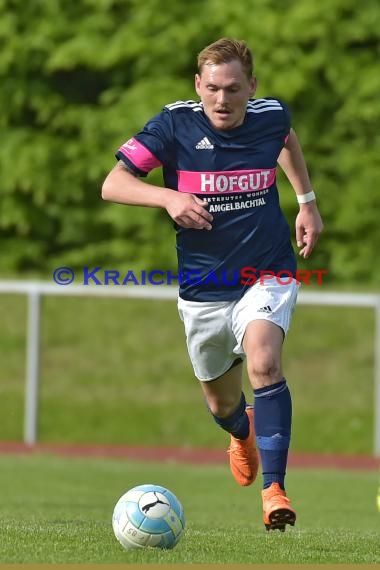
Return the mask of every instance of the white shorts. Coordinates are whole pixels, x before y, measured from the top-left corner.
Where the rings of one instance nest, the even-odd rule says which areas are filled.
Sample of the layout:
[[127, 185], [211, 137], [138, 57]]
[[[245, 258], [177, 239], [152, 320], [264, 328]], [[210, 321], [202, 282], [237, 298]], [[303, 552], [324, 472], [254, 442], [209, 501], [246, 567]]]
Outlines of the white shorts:
[[188, 351], [196, 377], [202, 381], [214, 380], [229, 370], [236, 359], [246, 357], [242, 345], [243, 339], [247, 325], [254, 320], [267, 320], [279, 326], [286, 334], [289, 328], [292, 315], [295, 307], [299, 285], [295, 279], [288, 285], [289, 278], [284, 279], [285, 285], [278, 278], [265, 278], [265, 285], [258, 282], [247, 290], [243, 297], [237, 301], [195, 302], [178, 298], [178, 308], [180, 317], [184, 324]]

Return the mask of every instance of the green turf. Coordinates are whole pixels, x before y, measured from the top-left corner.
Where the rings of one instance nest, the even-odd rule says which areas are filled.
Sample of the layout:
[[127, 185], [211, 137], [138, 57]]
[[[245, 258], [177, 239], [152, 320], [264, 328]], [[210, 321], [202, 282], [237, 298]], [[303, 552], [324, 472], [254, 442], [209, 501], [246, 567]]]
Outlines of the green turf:
[[[205, 408], [198, 384], [193, 376], [186, 351], [183, 332], [174, 301], [142, 301], [122, 299], [66, 298], [44, 298], [42, 325], [40, 425], [41, 441], [64, 441], [145, 444], [225, 446], [225, 434], [214, 426]], [[308, 307], [299, 305], [285, 346], [284, 367], [292, 390], [294, 407], [293, 450], [354, 453], [370, 453], [373, 448], [373, 389], [374, 315], [370, 309]], [[2, 319], [0, 334], [0, 351], [2, 355], [0, 374], [0, 412], [2, 419], [1, 439], [21, 440], [24, 402], [26, 299], [21, 295], [0, 295], [0, 312]]]
[[[318, 471], [292, 470], [288, 476], [288, 491], [298, 512], [297, 525], [284, 533], [266, 533], [262, 522], [259, 484], [244, 489], [237, 486], [230, 476], [227, 466], [189, 466], [174, 464], [136, 463], [107, 459], [66, 459], [53, 456], [0, 456], [0, 485], [2, 497], [0, 511], [0, 563], [236, 563], [369, 563], [380, 563], [379, 538], [379, 514], [376, 508], [377, 472]], [[158, 483], [170, 488], [180, 498], [185, 510], [187, 526], [181, 541], [173, 551], [148, 550], [124, 551], [114, 537], [111, 526], [112, 511], [117, 499], [128, 489], [140, 483]]]

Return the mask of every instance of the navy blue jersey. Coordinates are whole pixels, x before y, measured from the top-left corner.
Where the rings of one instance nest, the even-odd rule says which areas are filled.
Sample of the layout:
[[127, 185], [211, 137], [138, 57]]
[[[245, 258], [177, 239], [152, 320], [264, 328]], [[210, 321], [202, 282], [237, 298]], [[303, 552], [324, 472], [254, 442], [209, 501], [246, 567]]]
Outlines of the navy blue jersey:
[[192, 193], [209, 202], [208, 211], [213, 214], [212, 230], [185, 229], [175, 223], [179, 274], [181, 279], [180, 296], [186, 300], [203, 301], [225, 301], [239, 299], [247, 288], [265, 271], [295, 275], [296, 263], [290, 240], [290, 231], [280, 207], [276, 179], [277, 159], [290, 132], [290, 117], [286, 108], [277, 98], [249, 99], [244, 124], [231, 130], [215, 130], [204, 112], [202, 103], [191, 101], [180, 101], [168, 105], [145, 125], [144, 129], [120, 147], [116, 156], [139, 176], [145, 176], [153, 168], [162, 167], [165, 186], [180, 192]]

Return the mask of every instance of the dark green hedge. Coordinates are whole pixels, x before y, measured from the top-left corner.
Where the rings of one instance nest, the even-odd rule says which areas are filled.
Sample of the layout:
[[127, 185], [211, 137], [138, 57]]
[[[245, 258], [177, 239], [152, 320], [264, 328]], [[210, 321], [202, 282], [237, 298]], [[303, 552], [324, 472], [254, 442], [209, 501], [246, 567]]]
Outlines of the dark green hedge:
[[[162, 0], [32, 0], [0, 0], [0, 67], [1, 139], [0, 272], [5, 273], [47, 272], [60, 264], [74, 267], [99, 265], [120, 269], [175, 268], [175, 252], [171, 224], [165, 212], [107, 204], [100, 199], [100, 188], [107, 171], [114, 165], [113, 151], [168, 102], [195, 97], [193, 88], [196, 54], [208, 43], [224, 35], [247, 39], [254, 51], [259, 85], [258, 96], [277, 96], [289, 104], [293, 115], [293, 123], [303, 144], [326, 228], [308, 268], [328, 268], [330, 279], [345, 282], [379, 282], [380, 212], [379, 172], [380, 10], [379, 0], [283, 0], [249, 0], [227, 3], [221, 0]], [[291, 224], [297, 209], [293, 193], [281, 177], [282, 202]], [[152, 175], [155, 182], [162, 180], [159, 173]]]

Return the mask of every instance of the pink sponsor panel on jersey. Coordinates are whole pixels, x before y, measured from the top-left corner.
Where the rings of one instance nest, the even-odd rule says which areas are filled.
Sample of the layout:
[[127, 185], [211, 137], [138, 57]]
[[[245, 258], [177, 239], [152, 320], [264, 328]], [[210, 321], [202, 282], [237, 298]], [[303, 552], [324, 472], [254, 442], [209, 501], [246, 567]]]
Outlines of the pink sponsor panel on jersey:
[[178, 177], [178, 189], [180, 192], [200, 194], [213, 195], [220, 193], [251, 192], [262, 190], [268, 188], [274, 184], [276, 177], [276, 168], [269, 168], [266, 169], [207, 172], [181, 171], [177, 171]]
[[144, 146], [138, 141], [134, 138], [131, 138], [125, 143], [120, 147], [119, 151], [125, 156], [140, 170], [144, 172], [149, 172], [153, 169], [161, 166], [161, 162]]

